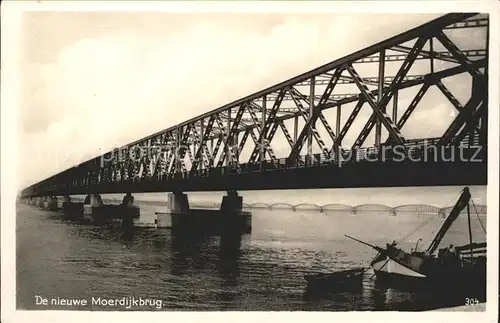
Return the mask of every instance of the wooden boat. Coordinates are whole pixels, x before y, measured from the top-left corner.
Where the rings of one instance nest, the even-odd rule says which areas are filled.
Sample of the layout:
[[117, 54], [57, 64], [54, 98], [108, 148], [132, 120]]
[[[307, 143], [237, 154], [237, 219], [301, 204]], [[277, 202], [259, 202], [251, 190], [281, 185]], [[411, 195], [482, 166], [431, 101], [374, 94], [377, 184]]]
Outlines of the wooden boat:
[[[385, 248], [370, 244], [346, 235], [349, 238], [369, 246], [378, 251], [378, 255], [372, 260], [370, 265], [378, 279], [398, 285], [406, 285], [435, 288], [445, 287], [449, 290], [454, 288], [463, 287], [479, 289], [486, 287], [486, 243], [473, 243], [470, 222], [470, 213], [469, 204], [471, 197], [468, 187], [466, 187], [455, 205], [425, 252], [407, 252], [397, 247], [395, 242], [387, 244]], [[443, 237], [465, 207], [469, 218], [469, 233], [470, 243], [462, 246], [437, 249]]]
[[363, 275], [366, 269], [364, 268], [356, 268], [352, 269], [329, 273], [318, 273], [305, 275], [304, 277], [307, 282], [307, 292], [322, 293], [332, 293], [361, 289], [362, 285]]

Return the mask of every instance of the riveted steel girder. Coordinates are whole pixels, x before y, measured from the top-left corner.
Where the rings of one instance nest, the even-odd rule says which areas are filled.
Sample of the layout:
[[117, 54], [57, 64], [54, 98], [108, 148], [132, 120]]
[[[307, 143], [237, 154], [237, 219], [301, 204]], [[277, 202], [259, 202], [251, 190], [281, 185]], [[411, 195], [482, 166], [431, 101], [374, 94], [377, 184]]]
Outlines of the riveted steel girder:
[[[253, 164], [270, 162], [274, 165], [282, 165], [270, 145], [279, 127], [291, 149], [286, 161], [303, 163], [305, 159], [299, 155], [306, 141], [310, 155], [313, 137], [323, 156], [314, 158], [319, 162], [338, 150], [347, 134], [351, 135], [353, 123], [367, 103], [372, 114], [357, 136], [354, 147], [362, 147], [373, 128], [377, 124], [375, 144], [380, 144], [381, 125], [390, 134], [386, 144], [415, 144], [414, 138], [402, 137], [401, 129], [412, 116], [431, 86], [435, 85], [453, 105], [459, 113], [436, 142], [440, 145], [458, 144], [478, 134], [485, 142], [487, 123], [487, 74], [488, 46], [481, 48], [459, 48], [453, 41], [452, 32], [464, 32], [478, 28], [488, 28], [488, 18], [474, 13], [452, 13], [442, 17], [295, 77], [149, 136], [75, 166], [27, 188], [22, 194], [30, 196], [61, 193], [109, 191], [110, 185], [142, 185], [153, 182], [158, 184], [168, 181], [199, 176], [201, 169], [204, 175], [231, 164], [228, 160], [238, 162], [238, 168], [251, 168]], [[462, 106], [451, 90], [444, 86], [442, 79], [467, 72], [472, 76], [473, 84], [470, 99]], [[396, 108], [402, 89], [419, 86], [419, 90], [398, 121], [397, 108], [390, 117], [386, 111], [390, 100]], [[331, 152], [327, 147], [316, 126], [318, 118], [333, 143]], [[247, 143], [254, 146], [246, 162], [230, 148], [237, 145], [239, 153]], [[412, 72], [411, 67], [417, 62], [429, 61], [430, 72]], [[349, 104], [354, 104], [353, 109], [345, 123], [341, 124], [340, 111]], [[322, 112], [329, 109], [336, 109], [335, 132], [329, 124], [327, 114]], [[363, 75], [362, 68], [370, 64], [378, 70], [377, 75]], [[402, 64], [395, 75], [391, 75], [387, 66], [388, 62]], [[294, 119], [294, 136], [290, 134], [285, 124], [288, 119]], [[305, 122], [300, 130], [297, 121], [300, 116]], [[437, 61], [444, 62], [441, 69], [437, 71]], [[438, 42], [443, 48], [435, 50]], [[309, 90], [304, 92], [304, 86], [308, 86]], [[225, 150], [218, 154], [223, 145]], [[250, 135], [252, 142], [247, 142]]]

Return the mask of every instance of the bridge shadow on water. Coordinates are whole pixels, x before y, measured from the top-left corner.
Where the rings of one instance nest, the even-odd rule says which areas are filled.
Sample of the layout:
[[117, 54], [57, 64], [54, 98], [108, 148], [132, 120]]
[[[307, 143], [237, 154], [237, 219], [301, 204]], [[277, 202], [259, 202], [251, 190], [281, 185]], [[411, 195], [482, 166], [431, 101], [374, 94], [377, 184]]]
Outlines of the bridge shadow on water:
[[196, 275], [205, 272], [217, 273], [218, 277], [218, 286], [215, 292], [214, 299], [222, 304], [230, 304], [238, 295], [237, 291], [239, 286], [240, 278], [241, 257], [248, 249], [250, 235], [246, 234], [230, 233], [214, 236], [199, 234], [191, 234], [188, 232], [172, 232], [170, 244], [172, 253], [171, 266], [171, 274], [175, 276], [183, 276]]

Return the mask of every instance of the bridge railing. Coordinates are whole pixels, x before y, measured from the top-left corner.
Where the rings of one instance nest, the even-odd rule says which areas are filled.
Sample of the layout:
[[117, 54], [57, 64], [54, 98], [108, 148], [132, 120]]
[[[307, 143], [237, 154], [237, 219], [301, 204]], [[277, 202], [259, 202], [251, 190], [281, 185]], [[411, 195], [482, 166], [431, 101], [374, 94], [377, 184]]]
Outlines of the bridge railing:
[[[159, 174], [154, 177], [146, 177], [140, 176], [132, 178], [125, 178], [121, 176], [117, 176], [110, 181], [114, 184], [141, 184], [151, 182], [156, 182], [166, 181], [174, 179], [179, 180], [200, 177], [209, 177], [226, 176], [258, 172], [279, 171], [304, 168], [336, 165], [338, 167], [344, 167], [353, 163], [395, 161], [397, 157], [399, 162], [405, 159], [417, 160], [426, 154], [428, 150], [432, 150], [438, 146], [439, 138], [409, 140], [405, 146], [398, 146], [384, 145], [377, 147], [367, 147], [361, 148], [343, 149], [339, 152], [327, 155], [320, 153], [309, 155], [302, 155], [297, 158], [281, 158], [273, 160], [265, 160], [261, 162], [241, 164], [236, 163], [221, 167], [195, 170], [191, 171], [178, 172], [171, 174]], [[92, 179], [84, 176], [80, 179], [72, 182], [51, 182], [43, 191], [56, 191], [60, 189], [69, 189], [84, 186], [89, 186], [98, 185], [103, 182], [97, 177]], [[464, 138], [458, 145], [463, 147], [478, 146], [479, 142], [476, 136]], [[404, 154], [395, 154], [396, 149]], [[442, 146], [441, 148], [450, 148], [453, 146]], [[432, 151], [429, 156], [435, 156]], [[36, 190], [36, 185], [31, 189]]]
[[[425, 156], [427, 150], [433, 150], [440, 138], [431, 138], [429, 139], [419, 139], [408, 141], [404, 147], [399, 147], [387, 145], [376, 147], [368, 147], [348, 149], [342, 149], [340, 154], [332, 153], [328, 156], [321, 153], [310, 155], [302, 155], [297, 158], [281, 158], [274, 160], [267, 159], [261, 162], [241, 164], [237, 163], [217, 168], [204, 169], [200, 169], [193, 172], [179, 172], [169, 176], [162, 177], [163, 180], [174, 179], [181, 179], [193, 177], [219, 176], [266, 171], [276, 171], [281, 170], [314, 167], [336, 164], [340, 167], [354, 163], [368, 161], [388, 161], [395, 160], [395, 158], [417, 160]], [[468, 141], [461, 146], [466, 146], [473, 145], [475, 141]]]

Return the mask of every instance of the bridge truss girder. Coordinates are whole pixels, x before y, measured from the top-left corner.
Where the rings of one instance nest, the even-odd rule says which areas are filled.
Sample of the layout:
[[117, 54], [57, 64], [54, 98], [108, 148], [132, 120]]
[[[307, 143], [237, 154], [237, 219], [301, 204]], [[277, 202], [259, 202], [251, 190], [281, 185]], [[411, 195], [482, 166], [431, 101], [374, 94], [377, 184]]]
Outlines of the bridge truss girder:
[[[451, 30], [464, 31], [489, 28], [488, 19], [477, 14], [448, 14], [421, 26], [303, 74], [210, 112], [100, 156], [60, 173], [25, 190], [27, 195], [80, 186], [96, 186], [119, 182], [164, 181], [178, 176], [187, 177], [205, 173], [211, 169], [232, 166], [237, 168], [244, 163], [258, 163], [266, 160], [277, 161], [276, 153], [272, 146], [272, 142], [279, 128], [289, 147], [286, 158], [299, 162], [304, 148], [310, 156], [314, 141], [325, 158], [340, 152], [342, 143], [362, 109], [370, 109], [372, 113], [367, 122], [358, 133], [352, 147], [362, 147], [375, 127], [375, 142], [370, 145], [392, 144], [404, 145], [416, 138], [406, 138], [401, 131], [430, 88], [436, 87], [457, 110], [457, 115], [439, 139], [439, 145], [461, 144], [467, 138], [479, 136], [479, 142], [487, 144], [487, 127], [488, 41], [485, 35], [484, 48], [470, 48], [460, 49], [446, 33]], [[470, 99], [463, 106], [441, 80], [465, 73], [471, 74], [472, 82]], [[398, 120], [398, 92], [411, 87], [420, 88]], [[355, 106], [343, 124], [340, 116], [342, 107], [351, 103]], [[324, 112], [336, 108], [335, 126], [331, 127]], [[412, 67], [417, 63], [429, 66], [427, 71], [411, 74]], [[388, 65], [401, 62], [394, 75], [390, 75]], [[371, 76], [361, 72], [364, 66], [370, 66], [375, 70]], [[246, 159], [241, 153], [248, 144], [252, 145]], [[318, 126], [322, 126], [327, 135], [326, 141], [317, 130]], [[293, 133], [289, 130], [284, 122], [294, 120]], [[383, 130], [389, 133], [385, 143], [381, 142]], [[392, 116], [387, 113], [390, 101], [393, 106]], [[302, 129], [297, 125], [300, 119], [304, 122]], [[437, 70], [442, 64], [449, 65]]]

